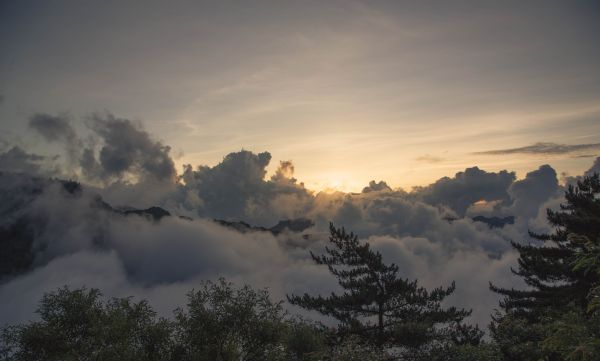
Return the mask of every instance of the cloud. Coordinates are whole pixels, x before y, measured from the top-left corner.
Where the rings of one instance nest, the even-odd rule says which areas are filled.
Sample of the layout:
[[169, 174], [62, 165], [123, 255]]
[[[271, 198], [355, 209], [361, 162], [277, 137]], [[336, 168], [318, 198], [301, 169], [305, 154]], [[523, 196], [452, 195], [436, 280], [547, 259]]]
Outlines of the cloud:
[[428, 154], [426, 154], [413, 159], [416, 161], [426, 163], [438, 163], [444, 161], [444, 158]]
[[504, 170], [497, 173], [491, 172], [487, 172], [476, 167], [468, 168], [463, 172], [458, 172], [453, 178], [445, 177], [426, 187], [416, 187], [413, 192], [415, 197], [429, 204], [438, 205], [444, 205], [449, 207], [461, 216], [464, 215], [469, 206], [476, 202], [481, 200], [490, 201], [498, 200], [509, 201], [510, 197], [508, 193], [508, 188], [514, 181], [516, 177], [514, 172], [509, 172]]
[[271, 178], [272, 181], [277, 182], [283, 181], [284, 182], [288, 181], [288, 180], [292, 182], [296, 182], [296, 180], [293, 176], [295, 169], [292, 161], [280, 161], [280, 165], [278, 167], [276, 171]]
[[600, 143], [582, 144], [573, 144], [569, 145], [565, 144], [560, 144], [548, 142], [539, 142], [532, 145], [515, 148], [492, 150], [473, 153], [479, 155], [496, 155], [519, 154], [546, 154], [550, 155], [575, 153], [583, 151], [600, 150]]
[[158, 180], [174, 181], [176, 174], [174, 163], [169, 154], [171, 148], [158, 141], [153, 140], [148, 133], [128, 119], [117, 118], [111, 114], [101, 115], [96, 114], [92, 117], [91, 128], [101, 139], [103, 144], [99, 151], [97, 160], [93, 153], [93, 149], [89, 148], [85, 149], [81, 161], [81, 165], [86, 175], [102, 179], [123, 179], [123, 177], [132, 176], [138, 178], [150, 178]]
[[584, 173], [584, 175], [589, 176], [593, 175], [595, 173], [600, 173], [600, 157], [597, 157], [594, 162], [592, 166]]
[[524, 222], [523, 227], [528, 227], [528, 220], [536, 217], [538, 213], [541, 204], [542, 204], [551, 198], [562, 195], [562, 189], [558, 183], [556, 171], [548, 165], [542, 165], [537, 170], [529, 172], [524, 179], [519, 180], [512, 184], [509, 190], [513, 203], [510, 207], [508, 212], [517, 216], [517, 221], [521, 220]]
[[363, 188], [362, 193], [376, 192], [387, 191], [392, 191], [391, 187], [388, 186], [386, 182], [382, 181], [376, 182], [373, 179], [369, 184], [368, 186]]
[[265, 180], [266, 168], [269, 164], [271, 159], [271, 154], [267, 152], [255, 154], [249, 151], [243, 150], [238, 152], [228, 154], [222, 162], [213, 167], [205, 166], [200, 166], [195, 170], [189, 165], [185, 167], [182, 179], [184, 183], [180, 191], [182, 202], [185, 207], [195, 209], [198, 215], [215, 218], [243, 220], [263, 226], [272, 225], [282, 218], [300, 218], [310, 205], [312, 198], [311, 192], [307, 190], [293, 178], [294, 167], [290, 161], [282, 162], [270, 180]]
[[173, 160], [170, 155], [171, 148], [154, 139], [143, 129], [141, 125], [124, 118], [118, 118], [109, 113], [92, 115], [87, 125], [92, 134], [85, 143], [71, 125], [70, 121], [65, 115], [52, 115], [44, 113], [36, 113], [29, 118], [29, 126], [49, 142], [54, 142], [63, 144], [69, 160], [68, 166], [73, 172], [69, 177], [80, 175], [85, 180], [102, 183], [106, 185], [116, 182], [134, 182], [144, 181], [175, 182], [177, 176]]
[[15, 146], [5, 152], [0, 154], [0, 170], [5, 171], [21, 173], [39, 174], [42, 162], [47, 158], [40, 155], [27, 153], [22, 148]]
[[[314, 275], [314, 285], [324, 284], [322, 277], [327, 273], [325, 269], [314, 271], [307, 251], [293, 252], [294, 247], [268, 232], [252, 232], [243, 234], [207, 219], [191, 220], [167, 216], [157, 222], [135, 215], [128, 216], [112, 211], [98, 198], [93, 189], [85, 187], [70, 193], [61, 182], [29, 178], [25, 176], [1, 174], [0, 178], [2, 205], [13, 199], [10, 206], [2, 208], [2, 230], [21, 226], [24, 231], [14, 233], [13, 243], [29, 241], [32, 258], [28, 273], [16, 277], [12, 276], [0, 284], [0, 299], [3, 305], [0, 315], [0, 323], [24, 321], [31, 317], [35, 302], [42, 293], [67, 282], [73, 286], [101, 287], [109, 295], [119, 294], [149, 297], [151, 302], [168, 305], [169, 311], [184, 303], [185, 292], [197, 285], [199, 281], [224, 276], [234, 281], [250, 283], [258, 287], [271, 286], [275, 297], [283, 298], [286, 292], [295, 291], [295, 285], [289, 285], [283, 280], [307, 273]], [[20, 254], [2, 252], [2, 264], [14, 261]], [[164, 290], [178, 288], [179, 294], [175, 297]], [[17, 301], [25, 294], [29, 295], [26, 302]]]
[[31, 116], [29, 120], [29, 126], [35, 130], [47, 140], [50, 141], [55, 141], [68, 140], [76, 138], [76, 134], [69, 121], [66, 117], [60, 116], [53, 116], [49, 114], [42, 113], [38, 113]]
[[[327, 293], [336, 287], [334, 278], [310, 260], [309, 251], [322, 252], [326, 244], [329, 221], [356, 232], [363, 241], [369, 241], [390, 261], [400, 265], [403, 277], [417, 278], [429, 288], [457, 281], [457, 292], [448, 302], [458, 306], [475, 309], [473, 320], [485, 325], [492, 309], [497, 306], [497, 297], [487, 289], [488, 280], [516, 285], [520, 282], [511, 278], [510, 267], [517, 258], [508, 240], [527, 240], [527, 228], [544, 229], [544, 207], [555, 207], [562, 197], [555, 170], [546, 164], [518, 181], [512, 171], [489, 172], [473, 167], [409, 192], [389, 187], [385, 181], [371, 181], [361, 193], [327, 192], [313, 193], [294, 177], [294, 164], [290, 161], [281, 161], [271, 178], [265, 177], [272, 157], [269, 152], [256, 153], [246, 150], [230, 153], [214, 166], [186, 166], [181, 176], [176, 174], [168, 147], [155, 139], [136, 123], [109, 115], [92, 117], [88, 128], [95, 140], [82, 146], [79, 158], [84, 182], [80, 187], [56, 180], [22, 174], [0, 173], [0, 232], [5, 240], [31, 252], [15, 269], [0, 268], [4, 274], [0, 288], [0, 302], [8, 306], [0, 312], [0, 323], [26, 320], [33, 310], [34, 302], [19, 302], [20, 294], [36, 301], [42, 293], [64, 283], [102, 288], [107, 295], [146, 297], [166, 316], [185, 301], [184, 294], [201, 280], [225, 276], [236, 282], [269, 287], [276, 298], [283, 298], [286, 293]], [[271, 226], [283, 219], [306, 218], [314, 221], [314, 225], [300, 233], [282, 232], [276, 235], [258, 230], [242, 233], [214, 222], [215, 218], [249, 223], [254, 226]], [[155, 221], [133, 215], [126, 217], [112, 208], [162, 206], [174, 216]], [[42, 174], [35, 164], [48, 160], [17, 149], [0, 155], [0, 163], [9, 158], [28, 160], [34, 166], [21, 173]], [[66, 142], [70, 133], [64, 122], [55, 119], [38, 128], [59, 142]], [[515, 217], [516, 223], [494, 228], [470, 218], [478, 215]], [[0, 264], [5, 265], [18, 259], [5, 252]], [[9, 170], [17, 169], [16, 165], [29, 163], [5, 161]], [[102, 181], [87, 185], [86, 179]]]
[[[308, 238], [283, 233], [277, 237], [268, 232], [240, 233], [207, 219], [191, 220], [168, 216], [156, 222], [137, 216], [127, 216], [111, 211], [97, 196], [93, 188], [84, 187], [70, 192], [62, 182], [29, 178], [24, 175], [1, 175], [2, 204], [6, 204], [7, 197], [13, 197], [12, 206], [4, 210], [2, 230], [16, 222], [25, 227], [31, 240], [32, 261], [29, 272], [21, 276], [12, 277], [0, 285], [0, 299], [5, 306], [0, 313], [0, 323], [25, 321], [31, 317], [36, 301], [45, 292], [66, 283], [74, 286], [100, 287], [108, 295], [146, 297], [168, 316], [171, 310], [184, 302], [185, 292], [202, 280], [224, 276], [234, 281], [249, 283], [258, 287], [269, 286], [275, 298], [282, 298], [287, 293], [325, 293], [335, 288], [335, 280], [324, 267], [317, 266], [309, 258], [308, 249], [322, 253], [328, 234], [319, 228], [311, 230]], [[451, 276], [455, 276], [460, 288], [468, 288], [467, 294], [487, 294], [487, 277], [502, 278], [508, 268], [499, 268], [511, 259], [508, 255], [490, 258], [489, 253], [503, 253], [509, 246], [498, 233], [491, 233], [487, 227], [465, 220], [447, 222], [438, 208], [413, 200], [402, 199], [403, 192], [379, 193], [391, 196], [380, 200], [377, 191], [349, 198], [334, 211], [341, 223], [352, 218], [342, 209], [348, 205], [358, 210], [358, 223], [351, 225], [366, 234], [380, 233], [380, 236], [364, 236], [386, 255], [387, 260], [401, 264], [403, 276], [421, 278], [423, 284], [432, 287], [442, 282], [449, 283]], [[484, 302], [477, 305], [477, 321], [485, 324], [487, 315], [497, 300], [487, 295]], [[472, 288], [473, 280], [463, 263], [469, 259], [478, 259], [471, 267], [481, 267], [476, 288]], [[472, 307], [469, 297], [461, 296], [452, 301], [463, 307]], [[22, 224], [5, 217], [6, 213], [30, 220]], [[436, 279], [432, 271], [437, 275], [445, 274], [445, 278]], [[18, 302], [23, 295], [27, 295], [26, 302]], [[494, 266], [486, 270], [485, 264]]]
[[44, 138], [47, 142], [57, 142], [63, 144], [68, 158], [69, 164], [66, 165], [70, 168], [76, 166], [81, 153], [82, 143], [73, 127], [71, 125], [70, 121], [66, 115], [56, 115], [56, 116], [44, 113], [36, 113], [29, 118], [29, 127], [34, 130]]

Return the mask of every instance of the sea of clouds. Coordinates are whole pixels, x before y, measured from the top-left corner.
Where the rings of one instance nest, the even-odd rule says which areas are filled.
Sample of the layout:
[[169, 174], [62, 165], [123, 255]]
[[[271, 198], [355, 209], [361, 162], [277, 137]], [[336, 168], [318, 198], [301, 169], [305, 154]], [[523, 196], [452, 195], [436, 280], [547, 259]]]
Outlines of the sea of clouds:
[[[186, 165], [181, 173], [177, 171], [168, 145], [164, 145], [143, 129], [141, 124], [106, 113], [89, 116], [86, 136], [77, 134], [68, 116], [36, 114], [29, 118], [29, 128], [47, 143], [63, 148], [62, 156], [34, 154], [19, 146], [5, 144], [0, 156], [0, 235], [0, 246], [7, 247], [28, 239], [31, 256], [24, 269], [0, 275], [0, 326], [35, 319], [34, 309], [43, 293], [64, 285], [96, 287], [109, 297], [131, 296], [148, 299], [161, 315], [168, 317], [174, 308], [185, 305], [187, 292], [203, 281], [224, 277], [236, 283], [269, 288], [274, 299], [284, 299], [287, 293], [329, 293], [338, 286], [327, 269], [312, 262], [309, 252], [322, 253], [327, 239], [329, 221], [352, 231], [383, 254], [385, 261], [397, 263], [404, 278], [417, 279], [426, 287], [446, 286], [456, 280], [456, 291], [447, 303], [474, 310], [470, 321], [486, 327], [499, 298], [489, 290], [489, 282], [503, 286], [523, 287], [522, 282], [511, 274], [511, 268], [516, 266], [517, 255], [509, 242], [534, 242], [527, 232], [552, 232], [545, 218], [547, 208], [557, 208], [561, 202], [566, 185], [574, 183], [578, 177], [564, 177], [561, 184], [553, 167], [544, 164], [518, 180], [511, 171], [489, 172], [473, 167], [409, 192], [392, 188], [382, 181], [373, 181], [359, 193], [313, 192], [294, 178], [294, 164], [283, 160], [272, 177], [266, 178], [267, 167], [272, 160], [269, 152], [255, 153], [243, 150], [226, 155], [220, 163], [212, 167]], [[314, 224], [301, 232], [238, 231], [213, 220], [242, 221], [254, 226], [270, 227], [282, 219], [310, 218]], [[143, 209], [158, 205], [172, 214], [158, 219], [122, 212], [128, 209]], [[59, 179], [76, 179], [82, 187], [69, 190]], [[513, 220], [492, 226], [489, 222], [475, 221], [479, 215], [491, 220]], [[599, 157], [587, 173], [600, 170]], [[302, 310], [287, 306], [294, 313]]]

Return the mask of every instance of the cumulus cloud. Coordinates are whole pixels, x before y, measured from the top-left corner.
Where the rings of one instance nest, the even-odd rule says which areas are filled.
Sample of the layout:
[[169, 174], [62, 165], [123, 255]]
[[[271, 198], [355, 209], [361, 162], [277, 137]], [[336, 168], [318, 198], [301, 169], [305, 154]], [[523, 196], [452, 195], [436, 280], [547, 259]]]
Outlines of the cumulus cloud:
[[121, 179], [128, 176], [170, 181], [175, 180], [176, 172], [173, 161], [169, 154], [171, 148], [158, 141], [153, 140], [149, 134], [138, 125], [127, 119], [118, 118], [109, 113], [103, 116], [97, 115], [92, 116], [91, 128], [102, 140], [103, 144], [99, 151], [98, 159], [95, 158], [93, 150], [89, 148], [85, 149], [80, 163], [84, 171], [88, 176], [103, 179]]
[[292, 161], [280, 161], [280, 165], [278, 167], [276, 171], [271, 178], [272, 181], [277, 182], [282, 182], [280, 181], [286, 182], [291, 181], [289, 182], [295, 183], [297, 179], [293, 178], [295, 169]]
[[382, 181], [376, 182], [373, 179], [366, 188], [365, 186], [362, 191], [364, 193], [375, 192], [388, 191], [392, 191], [391, 187], [388, 186], [386, 182]]
[[552, 197], [556, 197], [562, 195], [562, 190], [558, 183], [556, 171], [548, 165], [542, 165], [537, 170], [527, 173], [525, 178], [512, 184], [509, 190], [513, 203], [510, 208], [510, 213], [515, 215], [524, 222], [523, 226], [528, 228], [528, 220], [536, 217], [539, 211], [540, 205]]
[[29, 118], [29, 127], [35, 131], [47, 141], [63, 144], [70, 163], [66, 165], [75, 171], [70, 177], [79, 175], [84, 180], [101, 183], [107, 185], [117, 182], [157, 181], [174, 183], [177, 176], [173, 160], [170, 155], [171, 148], [154, 139], [144, 130], [142, 126], [128, 119], [118, 118], [109, 113], [92, 115], [87, 125], [89, 133], [86, 141], [76, 132], [67, 116], [42, 113], [36, 113]]
[[249, 151], [242, 151], [228, 154], [221, 163], [213, 167], [205, 166], [199, 166], [194, 170], [190, 165], [186, 166], [182, 178], [184, 183], [180, 192], [184, 206], [195, 208], [199, 215], [216, 218], [242, 220], [256, 223], [260, 225], [269, 225], [282, 218], [294, 218], [301, 217], [312, 200], [311, 192], [307, 190], [293, 178], [293, 164], [289, 161], [281, 163], [278, 169], [270, 180], [265, 180], [266, 172], [271, 159], [271, 154], [267, 152], [255, 154]]
[[549, 142], [539, 142], [532, 145], [522, 147], [493, 150], [473, 153], [479, 155], [496, 155], [519, 154], [546, 154], [550, 155], [574, 153], [583, 151], [600, 150], [600, 143], [580, 144], [560, 144]]
[[461, 216], [465, 214], [466, 210], [474, 203], [481, 200], [488, 201], [510, 201], [510, 196], [507, 190], [516, 178], [515, 173], [503, 170], [497, 173], [491, 172], [487, 172], [476, 167], [468, 168], [463, 172], [458, 172], [453, 178], [445, 177], [426, 187], [417, 187], [413, 192], [417, 198], [427, 203], [435, 205], [444, 205], [449, 207]]

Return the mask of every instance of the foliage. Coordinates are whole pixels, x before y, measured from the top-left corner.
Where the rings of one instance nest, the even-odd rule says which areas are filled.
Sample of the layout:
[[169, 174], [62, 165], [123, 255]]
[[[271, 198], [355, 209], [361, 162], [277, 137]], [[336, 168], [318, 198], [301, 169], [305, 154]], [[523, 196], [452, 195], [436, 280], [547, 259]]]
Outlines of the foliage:
[[189, 292], [188, 299], [187, 311], [180, 309], [176, 311], [176, 339], [179, 346], [176, 353], [177, 359], [186, 360], [206, 360], [215, 361], [238, 360], [275, 360], [281, 358], [282, 351], [280, 345], [284, 328], [284, 313], [280, 303], [272, 303], [266, 290], [257, 291], [247, 286], [237, 289], [221, 278], [217, 283], [206, 282], [200, 290]]
[[588, 361], [597, 360], [600, 354], [600, 318], [596, 315], [590, 318], [573, 306], [571, 310], [567, 310], [563, 314], [556, 318], [547, 320], [547, 337], [541, 342], [542, 350], [550, 354], [559, 355], [561, 359], [569, 361]]
[[513, 273], [524, 278], [530, 289], [526, 290], [503, 289], [492, 285], [491, 289], [505, 297], [501, 304], [502, 309], [528, 313], [528, 317], [537, 318], [536, 310], [548, 307], [562, 307], [574, 301], [582, 306], [587, 305], [587, 297], [592, 285], [598, 283], [600, 274], [586, 270], [585, 266], [572, 266], [578, 262], [583, 262], [587, 253], [585, 246], [581, 241], [582, 237], [595, 240], [600, 234], [600, 177], [596, 174], [579, 181], [576, 187], [570, 185], [565, 195], [566, 204], [562, 204], [559, 211], [548, 210], [548, 222], [557, 229], [554, 234], [532, 234], [533, 237], [545, 243], [543, 246], [512, 243], [520, 255], [518, 269]]
[[295, 317], [287, 317], [281, 306], [281, 302], [271, 302], [267, 290], [255, 290], [247, 286], [235, 289], [232, 284], [222, 279], [216, 282], [204, 282], [198, 291], [190, 291], [187, 308], [176, 310], [174, 320], [159, 319], [145, 300], [135, 304], [130, 298], [114, 298], [104, 302], [98, 290], [86, 288], [71, 290], [66, 287], [44, 295], [37, 311], [41, 320], [27, 324], [5, 327], [0, 335], [0, 360], [22, 361], [69, 360], [143, 360], [147, 361], [170, 360], [220, 360], [224, 361], [277, 360], [301, 361], [320, 360], [328, 354], [329, 350], [327, 329], [320, 325]]
[[366, 344], [358, 337], [355, 335], [346, 337], [336, 343], [326, 351], [322, 358], [323, 360], [340, 361], [377, 361], [390, 360], [389, 355], [381, 352], [381, 350], [374, 348], [372, 345]]
[[105, 304], [100, 301], [100, 291], [93, 289], [80, 289], [71, 291], [66, 287], [43, 296], [37, 312], [42, 320], [23, 325], [6, 328], [2, 333], [2, 357], [7, 360], [146, 360], [162, 360], [168, 355], [170, 328], [165, 320], [157, 319], [155, 313], [145, 301], [134, 303], [129, 298], [108, 300]]
[[[584, 235], [574, 234], [570, 234], [569, 237], [572, 243], [580, 245], [580, 250], [575, 255], [572, 265], [575, 272], [583, 272], [584, 275], [593, 274], [600, 278], [600, 236], [596, 236], [595, 238], [590, 238]], [[592, 285], [587, 295], [588, 306], [587, 308], [588, 312], [597, 312], [600, 308], [600, 283], [597, 279]]]
[[547, 210], [548, 220], [555, 228], [555, 233], [546, 235], [531, 234], [544, 245], [524, 245], [513, 243], [520, 256], [517, 270], [512, 272], [524, 279], [529, 288], [525, 290], [505, 289], [491, 285], [492, 290], [504, 296], [500, 304], [505, 313], [495, 314], [491, 327], [491, 333], [507, 360], [596, 360], [600, 358], [598, 319], [597, 313], [600, 302], [600, 179], [597, 174], [579, 180], [576, 186], [569, 186], [565, 194], [566, 203], [557, 211]]
[[422, 360], [435, 361], [502, 361], [503, 359], [497, 346], [493, 343], [481, 343], [476, 345], [469, 344], [455, 345], [438, 349], [431, 353], [432, 354], [421, 358]]
[[283, 342], [287, 357], [290, 360], [304, 361], [321, 360], [328, 348], [328, 330], [321, 325], [303, 319], [299, 317], [289, 319], [286, 323], [286, 329], [283, 336]]
[[348, 234], [344, 229], [337, 229], [330, 223], [330, 244], [334, 247], [326, 247], [326, 255], [310, 255], [317, 264], [326, 265], [331, 273], [337, 278], [339, 284], [345, 291], [341, 294], [332, 293], [329, 297], [304, 295], [300, 296], [288, 296], [289, 302], [310, 310], [315, 310], [325, 315], [333, 317], [339, 321], [339, 334], [344, 335], [356, 335], [364, 343], [374, 345], [381, 349], [390, 348], [402, 348], [417, 349], [448, 336], [448, 329], [440, 326], [461, 322], [471, 312], [450, 307], [444, 310], [440, 303], [455, 290], [454, 284], [447, 288], [437, 288], [431, 291], [419, 286], [416, 280], [412, 281], [400, 278], [397, 265], [383, 263], [381, 253], [373, 251], [368, 243], [361, 244], [353, 233]]

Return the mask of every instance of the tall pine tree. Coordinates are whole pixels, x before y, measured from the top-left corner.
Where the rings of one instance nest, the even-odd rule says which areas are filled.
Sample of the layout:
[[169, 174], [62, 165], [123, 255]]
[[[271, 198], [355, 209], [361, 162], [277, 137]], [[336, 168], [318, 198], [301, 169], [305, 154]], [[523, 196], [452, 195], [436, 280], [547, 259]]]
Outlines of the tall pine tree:
[[597, 340], [598, 330], [590, 326], [598, 322], [588, 310], [595, 310], [597, 299], [596, 290], [600, 280], [599, 260], [600, 234], [600, 177], [596, 174], [579, 180], [576, 186], [570, 185], [565, 193], [565, 202], [557, 211], [547, 210], [547, 219], [556, 231], [551, 234], [530, 234], [542, 244], [523, 244], [513, 243], [513, 247], [519, 252], [518, 267], [513, 273], [523, 278], [529, 287], [525, 289], [506, 289], [490, 284], [491, 290], [503, 296], [500, 305], [504, 312], [495, 314], [491, 327], [492, 335], [501, 348], [507, 360], [562, 360], [578, 352], [594, 352], [600, 345], [592, 340]]
[[[326, 255], [316, 255], [311, 252], [311, 256], [317, 264], [326, 265], [344, 291], [340, 294], [332, 293], [328, 297], [304, 295], [288, 296], [289, 303], [333, 317], [339, 321], [339, 331], [341, 335], [356, 335], [362, 340], [381, 349], [388, 347], [402, 347], [413, 350], [449, 338], [449, 331], [472, 312], [452, 307], [445, 309], [439, 304], [456, 289], [454, 283], [448, 288], [436, 288], [430, 291], [418, 286], [417, 280], [411, 281], [400, 277], [397, 264], [385, 264], [380, 253], [372, 250], [369, 243], [361, 243], [356, 235], [337, 228], [330, 224], [330, 247], [326, 247]], [[480, 338], [481, 334], [476, 330], [474, 338]]]
[[491, 290], [505, 296], [500, 305], [506, 311], [513, 310], [535, 319], [539, 310], [549, 307], [558, 308], [574, 302], [583, 308], [587, 307], [587, 297], [592, 285], [598, 282], [599, 275], [574, 266], [581, 254], [586, 252], [586, 246], [582, 239], [596, 240], [600, 235], [600, 177], [596, 174], [577, 181], [577, 186], [570, 185], [565, 193], [566, 203], [561, 204], [559, 211], [547, 210], [547, 220], [556, 229], [553, 234], [529, 234], [534, 238], [544, 243], [541, 245], [512, 243], [514, 248], [519, 252], [518, 267], [513, 273], [523, 278], [530, 288], [526, 290], [504, 289], [491, 284]]

